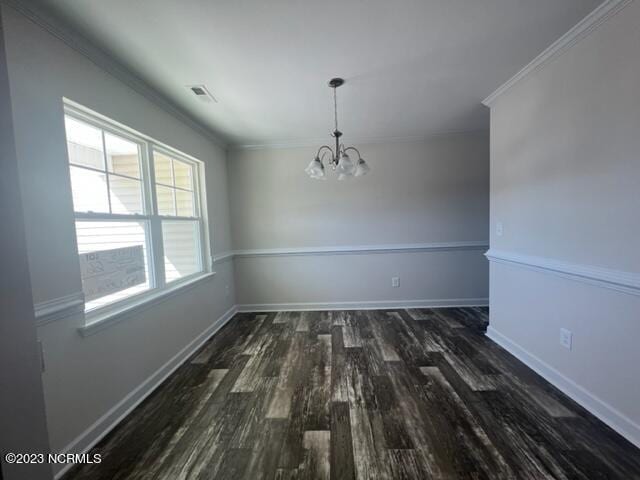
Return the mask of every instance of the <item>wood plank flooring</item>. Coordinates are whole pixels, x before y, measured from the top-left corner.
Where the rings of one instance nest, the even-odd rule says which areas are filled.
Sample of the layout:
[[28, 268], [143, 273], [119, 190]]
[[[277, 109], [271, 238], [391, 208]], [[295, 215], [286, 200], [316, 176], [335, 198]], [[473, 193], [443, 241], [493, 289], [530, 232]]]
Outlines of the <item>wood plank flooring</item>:
[[489, 317], [486, 308], [453, 308], [367, 311], [243, 313], [233, 319], [93, 450], [104, 458], [101, 464], [74, 467], [66, 476], [66, 480], [93, 479], [484, 479], [640, 479], [640, 451], [585, 411], [483, 335]]

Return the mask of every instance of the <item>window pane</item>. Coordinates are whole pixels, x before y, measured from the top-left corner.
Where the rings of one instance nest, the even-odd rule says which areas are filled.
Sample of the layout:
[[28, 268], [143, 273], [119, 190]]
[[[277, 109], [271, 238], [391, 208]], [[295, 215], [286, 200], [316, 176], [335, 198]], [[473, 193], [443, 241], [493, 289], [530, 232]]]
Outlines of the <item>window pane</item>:
[[143, 213], [143, 208], [141, 192], [141, 181], [135, 180], [114, 175], [109, 175], [109, 183], [111, 199], [111, 205], [112, 213], [125, 214]]
[[175, 190], [173, 188], [156, 185], [156, 190], [158, 210], [158, 215], [166, 215], [175, 216], [175, 212], [174, 195]]
[[165, 275], [166, 282], [170, 282], [188, 275], [201, 271], [200, 263], [199, 230], [197, 221], [162, 221], [164, 253]]
[[180, 190], [176, 190], [175, 193], [176, 197], [177, 211], [177, 215], [180, 216], [191, 217], [195, 216], [194, 207], [194, 197], [193, 192], [184, 191]]
[[83, 165], [102, 170], [104, 170], [104, 160], [101, 130], [67, 116], [65, 116], [65, 125], [69, 158], [69, 162], [73, 164]]
[[107, 153], [107, 165], [110, 172], [137, 178], [140, 178], [140, 173], [139, 150], [138, 144], [109, 133], [105, 133], [105, 142]]
[[181, 188], [192, 190], [193, 188], [192, 173], [193, 167], [189, 164], [182, 162], [178, 160], [174, 160], [174, 170], [175, 186]]
[[154, 152], [154, 165], [155, 179], [156, 183], [160, 183], [168, 185], [173, 185], [173, 178], [171, 162], [170, 158], [158, 152]]
[[70, 169], [74, 211], [79, 212], [92, 212], [109, 213], [109, 207], [107, 194], [106, 175], [102, 173], [78, 167], [71, 166]]
[[144, 267], [144, 281], [128, 287], [117, 281], [118, 277], [116, 274], [114, 283], [105, 282], [110, 287], [106, 289], [107, 293], [100, 297], [96, 298], [95, 289], [88, 289], [96, 284], [96, 279], [90, 280], [87, 275], [83, 279], [83, 288], [88, 299], [86, 306], [87, 311], [125, 298], [144, 291], [150, 288], [148, 255], [146, 238], [148, 229], [146, 221], [76, 221], [76, 227], [78, 250], [80, 255], [92, 252], [100, 252], [104, 255], [108, 251], [128, 247], [141, 246], [143, 251]]

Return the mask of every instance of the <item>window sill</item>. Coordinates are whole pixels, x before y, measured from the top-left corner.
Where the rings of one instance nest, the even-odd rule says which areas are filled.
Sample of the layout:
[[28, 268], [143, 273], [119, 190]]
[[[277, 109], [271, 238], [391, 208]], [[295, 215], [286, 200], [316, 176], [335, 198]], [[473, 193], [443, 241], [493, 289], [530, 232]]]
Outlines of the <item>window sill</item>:
[[88, 337], [150, 307], [160, 303], [174, 296], [182, 293], [198, 285], [211, 279], [215, 276], [216, 272], [208, 272], [167, 287], [160, 291], [156, 291], [141, 298], [134, 303], [130, 303], [117, 309], [111, 309], [107, 312], [99, 312], [94, 315], [88, 314], [86, 318], [88, 322], [77, 329], [82, 337]]

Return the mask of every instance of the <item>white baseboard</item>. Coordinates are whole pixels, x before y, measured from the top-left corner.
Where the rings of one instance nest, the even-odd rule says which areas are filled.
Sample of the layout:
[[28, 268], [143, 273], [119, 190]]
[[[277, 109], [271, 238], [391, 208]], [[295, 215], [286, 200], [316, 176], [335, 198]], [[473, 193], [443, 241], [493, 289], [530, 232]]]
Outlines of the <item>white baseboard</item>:
[[489, 302], [489, 298], [466, 298], [464, 299], [446, 299], [379, 301], [343, 302], [309, 303], [282, 303], [260, 304], [242, 304], [238, 305], [238, 311], [243, 312], [261, 312], [284, 311], [315, 311], [338, 310], [372, 310], [383, 309], [416, 308], [464, 307], [479, 306], [488, 306]]
[[640, 426], [631, 419], [549, 365], [545, 362], [529, 352], [516, 343], [489, 326], [487, 331], [486, 336], [509, 352], [568, 396], [625, 438], [636, 446], [640, 448]]
[[[115, 427], [134, 409], [158, 387], [179, 367], [238, 312], [237, 307], [233, 306], [197, 337], [188, 344], [148, 378], [77, 437], [59, 453], [85, 453], [91, 449]], [[56, 480], [58, 479], [75, 464], [66, 464], [60, 469], [54, 471]]]
[[[395, 301], [310, 303], [256, 304], [235, 305], [222, 315], [209, 327], [83, 432], [59, 453], [87, 453], [141, 403], [238, 312], [271, 311], [293, 311], [383, 309], [456, 307], [469, 306], [488, 306], [488, 298], [468, 299], [415, 300]], [[502, 347], [636, 446], [640, 448], [640, 426], [629, 418], [505, 336], [489, 326], [486, 336]], [[61, 478], [74, 464], [68, 464], [56, 471], [54, 467], [55, 479]]]
[[[488, 298], [477, 299], [459, 299], [363, 302], [305, 303], [238, 305], [233, 306], [197, 337], [175, 355], [161, 367], [65, 447], [59, 453], [86, 453], [109, 433], [173, 373], [212, 336], [222, 327], [238, 312], [304, 310], [344, 310], [448, 307], [469, 306], [488, 306]], [[74, 464], [65, 464], [54, 470], [55, 479], [61, 478]]]

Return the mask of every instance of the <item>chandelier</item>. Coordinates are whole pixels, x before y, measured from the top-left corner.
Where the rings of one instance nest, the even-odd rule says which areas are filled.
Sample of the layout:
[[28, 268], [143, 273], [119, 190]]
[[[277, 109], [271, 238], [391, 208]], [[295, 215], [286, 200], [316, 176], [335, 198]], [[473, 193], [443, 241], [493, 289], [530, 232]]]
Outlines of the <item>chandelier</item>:
[[[370, 171], [370, 168], [361, 156], [359, 151], [353, 146], [346, 147], [339, 141], [343, 133], [338, 128], [337, 102], [336, 89], [345, 83], [344, 79], [340, 78], [334, 78], [329, 81], [329, 86], [333, 88], [335, 129], [331, 135], [335, 138], [335, 150], [330, 146], [324, 145], [319, 148], [315, 157], [304, 171], [312, 178], [322, 180], [326, 179], [324, 162], [324, 158], [328, 156], [328, 162], [331, 168], [338, 173], [338, 180], [344, 180], [354, 176], [359, 177], [364, 175]], [[358, 160], [354, 163], [347, 152], [356, 152]]]

